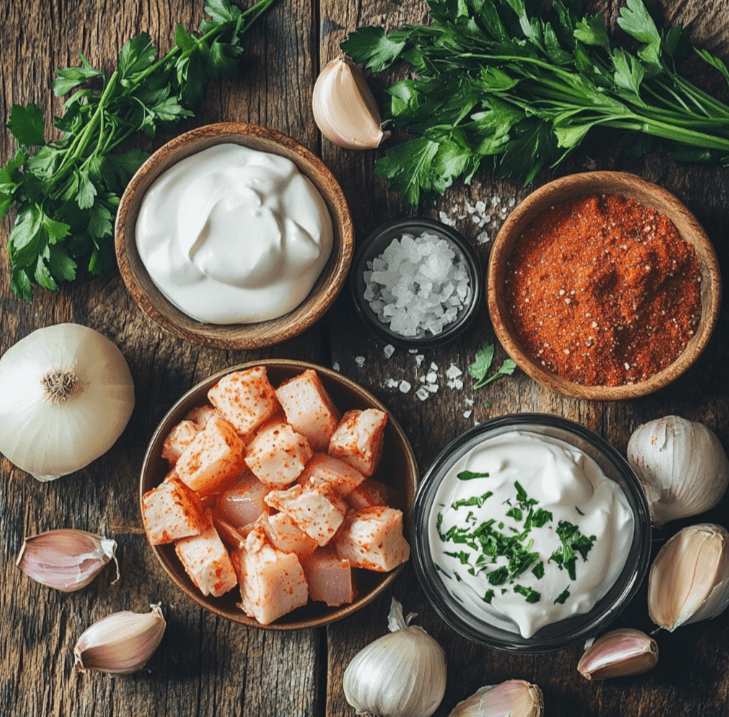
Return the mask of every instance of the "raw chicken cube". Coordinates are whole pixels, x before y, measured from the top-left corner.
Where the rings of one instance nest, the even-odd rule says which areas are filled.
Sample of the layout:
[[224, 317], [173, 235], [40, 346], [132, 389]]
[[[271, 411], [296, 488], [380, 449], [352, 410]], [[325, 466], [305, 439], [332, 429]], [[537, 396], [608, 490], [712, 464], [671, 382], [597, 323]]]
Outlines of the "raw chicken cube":
[[345, 501], [349, 507], [355, 510], [366, 507], [379, 505], [386, 506], [389, 504], [389, 499], [387, 486], [383, 483], [373, 478], [367, 478], [350, 493], [346, 496]]
[[380, 572], [386, 572], [405, 562], [409, 558], [410, 548], [403, 535], [403, 516], [401, 511], [383, 506], [373, 506], [354, 511], [349, 511], [342, 527], [333, 541], [338, 557], [349, 560], [352, 566]]
[[280, 512], [269, 516], [264, 513], [259, 516], [258, 523], [264, 530], [269, 540], [274, 547], [285, 552], [295, 552], [300, 560], [308, 558], [318, 546], [317, 542], [301, 530], [287, 514]]
[[199, 497], [179, 479], [173, 476], [168, 478], [160, 485], [144, 494], [142, 501], [143, 520], [148, 539], [151, 545], [169, 543], [182, 538], [200, 534], [205, 524], [202, 505]]
[[244, 548], [233, 552], [232, 559], [239, 581], [241, 593], [241, 601], [238, 605], [246, 614], [265, 626], [283, 615], [307, 603], [308, 595], [306, 579], [300, 563], [295, 553], [286, 553], [275, 548], [268, 541], [262, 528], [256, 526], [248, 535]]
[[222, 378], [208, 393], [208, 398], [221, 414], [230, 422], [241, 437], [245, 438], [255, 430], [280, 408], [273, 388], [268, 380], [266, 367], [259, 366], [248, 370], [234, 372]]
[[222, 417], [220, 413], [219, 414], [213, 405], [205, 404], [206, 405], [194, 408], [187, 414], [186, 419], [195, 423], [199, 430], [204, 429], [208, 421], [214, 416]]
[[264, 501], [264, 497], [271, 489], [261, 482], [246, 465], [233, 485], [217, 495], [216, 510], [225, 521], [238, 529], [253, 523], [262, 513], [268, 513], [270, 509]]
[[272, 491], [265, 496], [265, 500], [268, 505], [287, 514], [302, 531], [312, 538], [321, 546], [327, 544], [342, 523], [346, 512], [346, 505], [340, 497], [330, 488], [325, 486], [302, 486], [297, 484], [284, 491]]
[[354, 577], [349, 561], [338, 557], [335, 550], [329, 547], [319, 547], [310, 557], [302, 563], [308, 586], [309, 597], [315, 601], [323, 601], [329, 606], [337, 606], [353, 602], [355, 598]]
[[276, 395], [285, 412], [287, 420], [295, 430], [305, 436], [315, 451], [326, 451], [329, 440], [339, 421], [340, 415], [338, 411], [314, 370], [309, 369], [297, 376], [282, 383], [276, 391]]
[[162, 451], [162, 457], [166, 459], [173, 467], [181, 455], [198, 433], [200, 429], [192, 420], [184, 420], [174, 426], [164, 441]]
[[245, 461], [248, 466], [260, 480], [271, 487], [284, 488], [291, 484], [302, 472], [307, 461], [312, 457], [313, 453], [306, 438], [297, 432], [286, 421], [273, 419], [261, 427], [247, 447]]
[[217, 532], [214, 526], [210, 509], [206, 510], [204, 516], [204, 529], [199, 535], [178, 540], [175, 544], [175, 549], [178, 556], [191, 580], [201, 591], [205, 595], [211, 595], [219, 597], [227, 592], [237, 584], [237, 578], [229, 554]]
[[345, 413], [332, 436], [329, 445], [329, 454], [340, 459], [354, 467], [367, 477], [373, 474], [381, 455], [384, 436], [384, 431], [387, 421], [387, 414], [377, 409], [369, 409], [362, 411], [354, 409]]
[[342, 497], [346, 496], [364, 480], [364, 476], [356, 469], [343, 461], [323, 453], [315, 453], [298, 478], [298, 482], [302, 485], [329, 485]]
[[199, 432], [177, 461], [175, 469], [181, 480], [198, 493], [211, 493], [221, 490], [244, 466], [244, 458], [245, 446], [229, 423], [222, 419], [213, 416], [208, 422], [205, 428]]

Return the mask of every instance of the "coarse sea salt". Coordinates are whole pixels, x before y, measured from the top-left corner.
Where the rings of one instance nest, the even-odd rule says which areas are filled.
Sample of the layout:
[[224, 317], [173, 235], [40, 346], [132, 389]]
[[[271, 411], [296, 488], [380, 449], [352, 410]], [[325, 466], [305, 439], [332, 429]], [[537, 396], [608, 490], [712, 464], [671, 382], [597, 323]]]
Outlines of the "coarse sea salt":
[[461, 311], [466, 307], [471, 295], [470, 281], [466, 265], [449, 242], [433, 233], [424, 232], [418, 236], [407, 234], [391, 242], [381, 255], [370, 262], [363, 276], [366, 287], [364, 297], [381, 322], [388, 324], [392, 332], [404, 337], [421, 338], [429, 335], [436, 336], [442, 333], [446, 327], [458, 318]]

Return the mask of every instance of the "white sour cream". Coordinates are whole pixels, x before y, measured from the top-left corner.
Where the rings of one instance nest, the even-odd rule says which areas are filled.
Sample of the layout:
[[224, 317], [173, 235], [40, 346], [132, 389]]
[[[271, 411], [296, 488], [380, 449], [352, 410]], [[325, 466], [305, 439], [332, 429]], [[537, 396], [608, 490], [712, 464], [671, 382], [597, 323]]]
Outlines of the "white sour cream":
[[[622, 489], [605, 475], [596, 462], [580, 450], [558, 439], [519, 431], [485, 439], [457, 461], [441, 484], [436, 494], [429, 521], [432, 556], [445, 587], [468, 611], [490, 623], [528, 639], [544, 626], [574, 615], [586, 613], [608, 592], [624, 568], [633, 536], [634, 517]], [[521, 574], [500, 584], [492, 584], [490, 574], [497, 580], [505, 575], [494, 571], [508, 567], [508, 558], [502, 555], [493, 561], [473, 532], [489, 520], [494, 521], [490, 529], [510, 538], [522, 535], [520, 542], [526, 553], [539, 553]], [[578, 551], [573, 566], [575, 578], [571, 579], [568, 568], [559, 565], [559, 555], [564, 556], [563, 543], [556, 531], [572, 531], [566, 524], [573, 525], [591, 546], [584, 560]], [[543, 526], [524, 530], [529, 509], [547, 511], [553, 515], [549, 521], [542, 512]], [[529, 500], [536, 500], [532, 506], [518, 500], [517, 482]], [[457, 476], [464, 471], [490, 475], [464, 480]], [[460, 501], [473, 500], [479, 499], [474, 505], [453, 505]], [[533, 570], [540, 563], [544, 568], [540, 578]], [[467, 539], [457, 543], [452, 538], [459, 535]]]
[[216, 324], [251, 323], [273, 319], [288, 313], [305, 300], [331, 254], [333, 232], [331, 219], [324, 200], [309, 179], [300, 173], [294, 163], [283, 157], [250, 149], [236, 144], [220, 144], [179, 161], [156, 179], [143, 199], [136, 225], [136, 241], [140, 256], [153, 282], [171, 302], [187, 315], [199, 321]]

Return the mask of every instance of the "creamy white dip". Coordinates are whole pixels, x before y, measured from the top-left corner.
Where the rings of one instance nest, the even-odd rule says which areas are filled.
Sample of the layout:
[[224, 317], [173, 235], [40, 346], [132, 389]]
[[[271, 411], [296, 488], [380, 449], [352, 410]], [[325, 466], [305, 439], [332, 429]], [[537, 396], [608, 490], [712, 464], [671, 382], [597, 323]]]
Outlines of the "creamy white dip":
[[[569, 616], [586, 613], [608, 592], [623, 570], [633, 538], [634, 517], [622, 489], [605, 475], [597, 463], [582, 451], [558, 439], [519, 431], [487, 438], [458, 460], [441, 484], [435, 496], [429, 522], [431, 554], [446, 590], [472, 613], [490, 623], [529, 638], [541, 628]], [[488, 477], [473, 477], [463, 472], [488, 473]]]
[[140, 257], [154, 283], [175, 306], [193, 319], [214, 324], [251, 323], [276, 318], [291, 311], [305, 299], [322, 271], [331, 253], [333, 232], [331, 219], [324, 200], [309, 179], [300, 173], [294, 163], [281, 156], [260, 152], [235, 144], [220, 144], [179, 161], [156, 179], [143, 199], [136, 225], [136, 240]]

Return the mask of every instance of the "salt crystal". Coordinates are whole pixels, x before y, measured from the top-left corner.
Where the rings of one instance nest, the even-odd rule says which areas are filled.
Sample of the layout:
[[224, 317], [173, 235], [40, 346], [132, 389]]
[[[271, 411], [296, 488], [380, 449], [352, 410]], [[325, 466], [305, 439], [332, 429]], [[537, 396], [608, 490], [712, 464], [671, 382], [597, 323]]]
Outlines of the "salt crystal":
[[[421, 366], [425, 358], [423, 354], [417, 354], [415, 357], [417, 367]], [[416, 350], [411, 350], [411, 353], [416, 353]]]
[[463, 417], [465, 418], [469, 418], [472, 414], [473, 413], [472, 410], [466, 410], [465, 412], [464, 410]]
[[445, 372], [445, 375], [450, 379], [458, 377], [462, 375], [462, 371], [458, 367], [453, 364], [451, 364]]
[[479, 215], [473, 214], [475, 215], [472, 215], [471, 219], [473, 223], [478, 223], [481, 221], [481, 217], [477, 216]]
[[394, 388], [398, 387], [399, 383], [397, 380], [390, 378], [385, 381], [385, 387], [390, 388]]
[[477, 235], [476, 239], [477, 243], [482, 244], [486, 243], [490, 240], [490, 236], [488, 232], [486, 231], [482, 231]]
[[360, 368], [364, 366], [365, 362], [365, 357], [361, 356], [358, 356], [354, 358], [356, 365]]
[[508, 202], [508, 206], [510, 207], [514, 207], [516, 203], [516, 199], [514, 198], [510, 198]]
[[463, 387], [463, 381], [459, 378], [455, 378], [447, 381], [447, 387], [456, 390], [461, 390]]
[[491, 204], [494, 206], [501, 204], [501, 197], [499, 196], [493, 196], [491, 200]]
[[482, 213], [486, 210], [486, 202], [480, 200], [476, 202], [475, 208], [477, 212]]
[[399, 387], [400, 392], [404, 393], [404, 394], [408, 393], [411, 389], [411, 385], [408, 381], [404, 380], [403, 379], [400, 383], [398, 389]]
[[421, 401], [425, 401], [430, 395], [429, 391], [426, 388], [422, 387], [416, 391], [416, 395]]
[[427, 382], [432, 384], [436, 382], [437, 380], [437, 375], [434, 371], [430, 371], [425, 377]]
[[436, 393], [440, 387], [436, 384], [429, 384], [425, 387], [429, 392], [434, 393]]
[[491, 215], [485, 215], [483, 218], [484, 224], [487, 224], [491, 222]]
[[431, 363], [430, 367], [431, 371], [438, 371], [438, 366], [435, 362], [431, 362]]
[[469, 398], [466, 398], [465, 401], [466, 405], [471, 406], [475, 405], [474, 404], [474, 400]]
[[340, 366], [338, 362], [334, 362], [332, 365], [332, 369], [335, 371], [339, 372], [340, 370]]
[[395, 348], [393, 345], [389, 344], [384, 347], [383, 352], [385, 356], [385, 357], [389, 359], [394, 353], [395, 352]]

